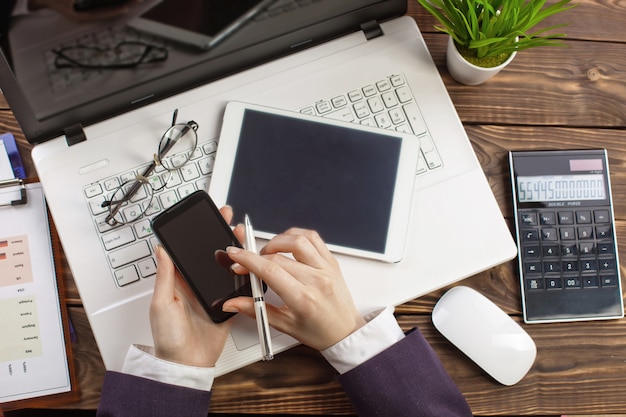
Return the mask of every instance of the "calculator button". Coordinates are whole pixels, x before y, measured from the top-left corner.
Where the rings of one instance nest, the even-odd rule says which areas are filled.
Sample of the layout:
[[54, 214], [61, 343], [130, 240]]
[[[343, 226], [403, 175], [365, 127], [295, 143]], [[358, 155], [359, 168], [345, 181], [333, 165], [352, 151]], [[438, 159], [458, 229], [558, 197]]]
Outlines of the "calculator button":
[[559, 224], [566, 225], [574, 224], [574, 221], [573, 212], [559, 212], [558, 215]]
[[593, 238], [593, 229], [590, 225], [589, 227], [579, 227], [577, 230], [579, 239], [589, 239]]
[[541, 273], [542, 271], [540, 262], [525, 262], [524, 265], [524, 269], [526, 273], [530, 274], [534, 274]]
[[539, 278], [537, 279], [527, 279], [526, 282], [526, 288], [529, 290], [542, 290], [543, 288], [543, 279]]
[[564, 282], [565, 288], [569, 289], [574, 288], [580, 288], [580, 284], [581, 282], [579, 277], [564, 277]]
[[575, 235], [575, 230], [576, 229], [567, 227], [568, 228], [561, 228], [560, 230], [560, 234], [561, 240], [574, 240], [576, 236]]
[[616, 266], [615, 260], [613, 259], [598, 259], [598, 264], [600, 271], [611, 271], [615, 270]]
[[598, 266], [596, 260], [582, 260], [581, 262], [580, 260], [580, 265], [581, 271], [586, 272], [592, 272], [597, 271]]
[[613, 254], [614, 252], [614, 247], [612, 243], [613, 242], [609, 243], [598, 243], [597, 246], [597, 253], [600, 255], [609, 254]]
[[606, 210], [597, 210], [595, 211], [594, 212], [594, 219], [595, 223], [609, 223], [610, 219], [609, 218], [609, 212]]
[[591, 216], [591, 212], [589, 211], [577, 211], [576, 214], [576, 220], [578, 224], [590, 224], [592, 221]]
[[587, 288], [592, 287], [598, 287], [598, 277], [596, 276], [587, 276], [582, 278], [583, 287]]
[[539, 235], [537, 230], [533, 229], [531, 230], [523, 230], [522, 233], [522, 240], [525, 242], [539, 241]]
[[577, 249], [576, 245], [572, 244], [573, 245], [562, 245], [561, 248], [561, 252], [563, 256], [576, 256], [578, 252]]
[[541, 232], [542, 241], [557, 241], [558, 239], [557, 230], [553, 228], [543, 228], [542, 227]]
[[541, 225], [555, 225], [556, 223], [555, 213], [553, 212], [542, 212], [540, 215], [540, 221]]
[[542, 247], [542, 253], [544, 257], [552, 257], [559, 256], [560, 252], [559, 247], [558, 245], [545, 245], [543, 246]]
[[544, 261], [543, 264], [543, 271], [546, 273], [553, 273], [560, 272], [561, 268], [561, 265], [559, 261]]
[[532, 246], [526, 246], [523, 248], [524, 256], [530, 258], [539, 258], [540, 253], [539, 248], [539, 246], [534, 245]]
[[579, 244], [579, 252], [581, 256], [587, 255], [591, 255], [595, 254], [595, 244], [592, 242], [584, 242]]
[[536, 214], [534, 213], [522, 213], [520, 216], [521, 224], [524, 226], [538, 226]]
[[605, 225], [603, 226], [596, 226], [596, 236], [598, 239], [602, 239], [611, 238], [612, 236], [612, 229], [610, 225]]
[[600, 280], [602, 287], [616, 287], [618, 283], [617, 281], [617, 277], [614, 275], [605, 275], [607, 276], [602, 276], [601, 275]]
[[574, 272], [578, 271], [578, 261], [563, 261], [562, 264], [562, 270], [565, 272]]
[[561, 289], [562, 287], [562, 282], [561, 278], [547, 278], [546, 281], [546, 289], [550, 290], [553, 289]]

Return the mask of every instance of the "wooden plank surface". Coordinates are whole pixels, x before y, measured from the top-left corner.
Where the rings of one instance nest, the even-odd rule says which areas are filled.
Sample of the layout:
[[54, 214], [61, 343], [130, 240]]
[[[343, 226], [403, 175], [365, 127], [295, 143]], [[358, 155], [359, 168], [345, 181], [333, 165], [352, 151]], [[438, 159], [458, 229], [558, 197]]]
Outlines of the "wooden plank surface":
[[[626, 259], [626, 26], [626, 2], [622, 0], [578, 0], [576, 9], [556, 17], [553, 22], [572, 22], [563, 31], [568, 34], [565, 48], [544, 48], [520, 52], [511, 65], [489, 82], [478, 87], [461, 86], [450, 78], [445, 67], [446, 36], [432, 29], [434, 19], [423, 11], [415, 0], [409, 0], [409, 14], [416, 19], [493, 190], [503, 214], [512, 226], [512, 204], [506, 152], [513, 149], [607, 148], [609, 155], [620, 257]], [[538, 346], [538, 358], [529, 374], [514, 387], [505, 387], [495, 382], [438, 334], [431, 324], [430, 311], [444, 289], [397, 307], [396, 314], [403, 328], [419, 327], [440, 356], [445, 366], [468, 400], [475, 415], [509, 415], [613, 414], [626, 413], [626, 320], [598, 321], [581, 323], [528, 325], [524, 326]], [[353, 414], [353, 410], [335, 379], [333, 371], [316, 351], [301, 346], [281, 354], [271, 363], [258, 363], [217, 378], [211, 411], [219, 413]], [[67, 264], [65, 278], [70, 315], [77, 334], [74, 350], [82, 397], [76, 408], [97, 408], [104, 368]], [[515, 262], [509, 262], [461, 282], [478, 289], [519, 321], [521, 312], [519, 285]], [[15, 133], [30, 176], [37, 175], [29, 158], [30, 149], [4, 99], [0, 97], [0, 130]]]

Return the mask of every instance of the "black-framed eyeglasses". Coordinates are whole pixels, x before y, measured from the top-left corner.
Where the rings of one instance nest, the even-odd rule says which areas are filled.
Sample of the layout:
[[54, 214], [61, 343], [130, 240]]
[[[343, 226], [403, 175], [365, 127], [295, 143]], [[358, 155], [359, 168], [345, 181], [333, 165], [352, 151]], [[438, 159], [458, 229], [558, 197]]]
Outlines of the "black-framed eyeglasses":
[[157, 152], [153, 155], [153, 159], [140, 174], [120, 185], [111, 196], [111, 198], [102, 202], [101, 207], [108, 207], [109, 213], [105, 219], [106, 223], [112, 226], [129, 223], [141, 217], [152, 208], [154, 210], [153, 201], [154, 193], [163, 189], [176, 171], [183, 167], [193, 156], [196, 151], [198, 124], [194, 121], [183, 123], [176, 123], [178, 110], [174, 110], [172, 124], [165, 132], [159, 142]]
[[162, 62], [168, 59], [168, 51], [166, 48], [138, 41], [123, 41], [111, 48], [102, 48], [93, 46], [77, 45], [51, 50], [56, 56], [54, 63], [56, 68], [113, 69], [125, 69], [134, 68], [142, 64]]

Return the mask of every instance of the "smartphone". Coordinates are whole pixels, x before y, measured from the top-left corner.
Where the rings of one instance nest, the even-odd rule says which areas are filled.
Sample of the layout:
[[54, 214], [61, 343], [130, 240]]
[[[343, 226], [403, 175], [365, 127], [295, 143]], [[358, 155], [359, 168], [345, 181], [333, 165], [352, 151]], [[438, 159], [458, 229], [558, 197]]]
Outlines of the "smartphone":
[[169, 39], [204, 50], [211, 49], [242, 27], [276, 0], [163, 0], [139, 16], [130, 20], [128, 25], [138, 30]]
[[234, 234], [230, 227], [223, 218], [219, 210], [205, 191], [200, 190], [191, 194], [153, 218], [152, 223], [153, 231], [196, 296], [212, 320], [217, 323], [223, 322], [235, 314], [222, 311], [222, 304], [230, 298], [252, 295], [249, 275], [235, 275], [230, 269], [232, 262], [224, 251], [229, 246], [243, 247]]

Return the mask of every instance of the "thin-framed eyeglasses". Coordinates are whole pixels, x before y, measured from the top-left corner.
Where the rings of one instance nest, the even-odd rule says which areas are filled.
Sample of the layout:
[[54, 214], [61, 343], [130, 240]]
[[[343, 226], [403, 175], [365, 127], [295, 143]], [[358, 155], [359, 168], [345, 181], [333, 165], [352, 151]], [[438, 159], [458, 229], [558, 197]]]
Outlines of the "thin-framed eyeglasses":
[[155, 192], [161, 191], [172, 177], [173, 173], [183, 167], [192, 157], [196, 149], [198, 124], [194, 121], [183, 123], [176, 123], [178, 111], [175, 109], [171, 125], [165, 132], [160, 139], [157, 151], [153, 156], [153, 160], [138, 174], [131, 179], [123, 183], [115, 190], [110, 199], [104, 201], [100, 207], [108, 207], [109, 213], [105, 219], [106, 223], [112, 226], [129, 223], [141, 217], [150, 210], [155, 210], [152, 200]]
[[55, 68], [113, 69], [125, 69], [134, 68], [142, 64], [162, 62], [168, 59], [168, 51], [166, 48], [138, 41], [123, 41], [111, 48], [104, 48], [93, 46], [79, 45], [75, 45], [52, 50], [56, 57], [54, 62]]

